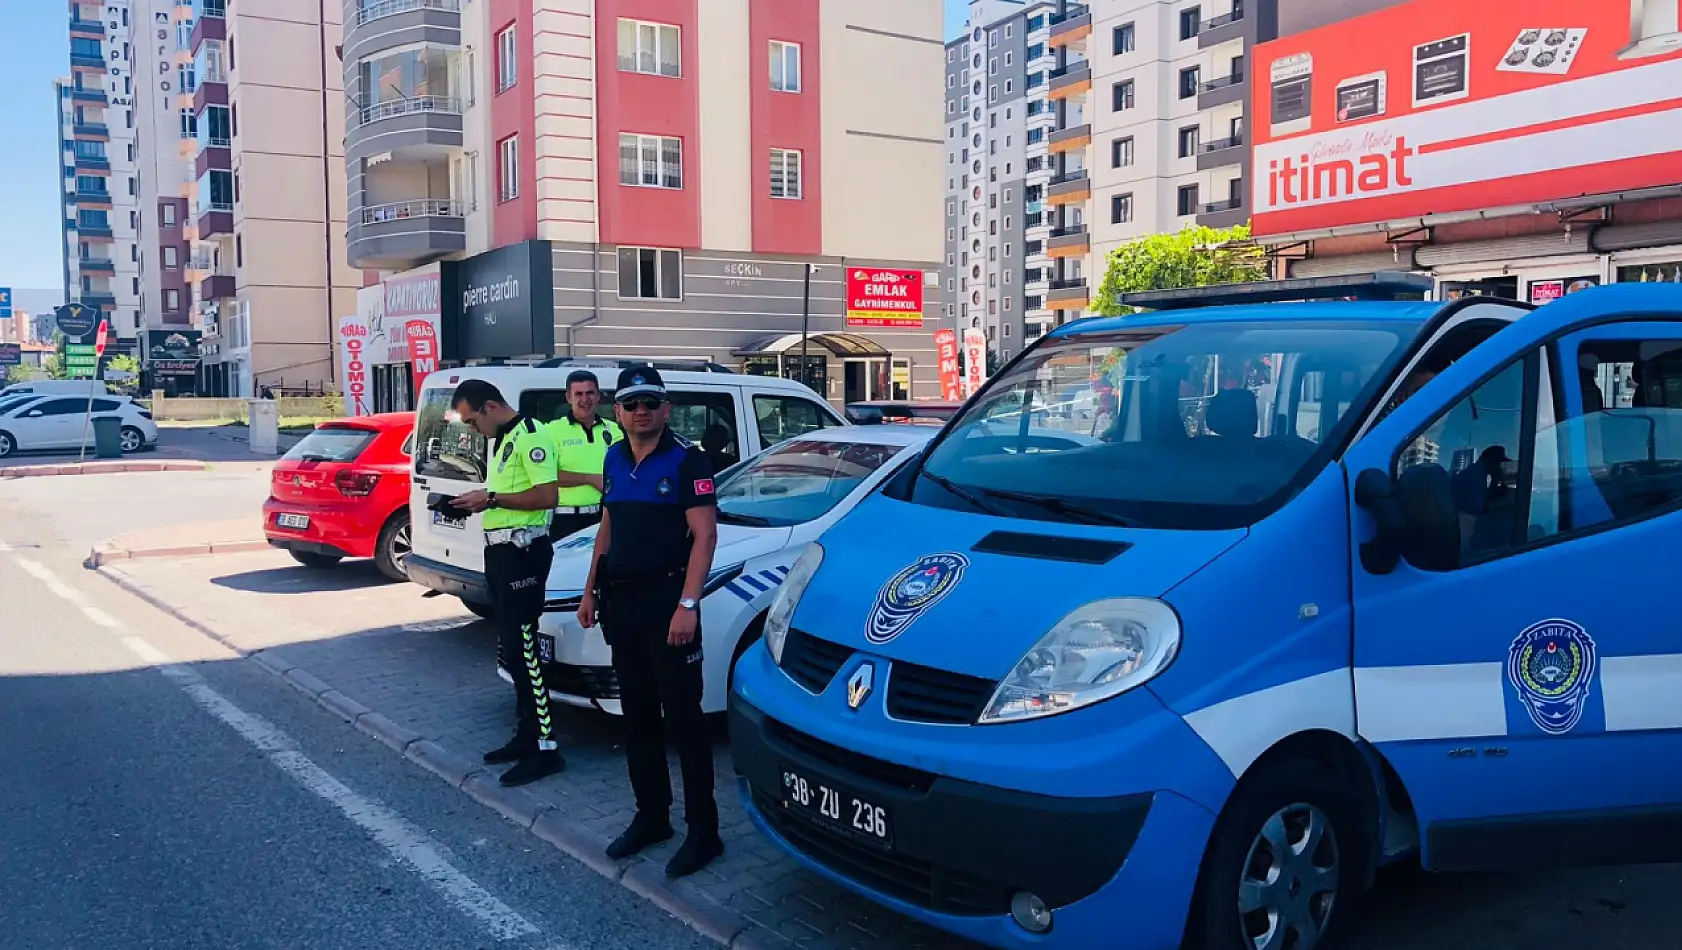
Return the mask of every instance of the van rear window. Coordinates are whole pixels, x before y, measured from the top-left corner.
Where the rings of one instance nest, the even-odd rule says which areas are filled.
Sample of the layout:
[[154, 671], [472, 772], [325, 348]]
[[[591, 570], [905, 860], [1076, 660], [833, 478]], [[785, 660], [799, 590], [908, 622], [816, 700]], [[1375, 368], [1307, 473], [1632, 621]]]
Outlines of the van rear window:
[[477, 431], [455, 419], [450, 401], [454, 391], [449, 388], [424, 389], [417, 410], [413, 457], [415, 475], [480, 483], [486, 478], [486, 440]]

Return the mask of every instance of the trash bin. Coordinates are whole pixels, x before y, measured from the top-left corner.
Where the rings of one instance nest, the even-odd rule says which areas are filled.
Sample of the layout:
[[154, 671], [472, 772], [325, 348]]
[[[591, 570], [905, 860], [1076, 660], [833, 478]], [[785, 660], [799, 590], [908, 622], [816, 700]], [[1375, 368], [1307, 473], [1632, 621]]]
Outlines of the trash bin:
[[121, 419], [115, 416], [105, 416], [92, 419], [95, 456], [102, 459], [117, 458], [122, 455], [121, 440]]

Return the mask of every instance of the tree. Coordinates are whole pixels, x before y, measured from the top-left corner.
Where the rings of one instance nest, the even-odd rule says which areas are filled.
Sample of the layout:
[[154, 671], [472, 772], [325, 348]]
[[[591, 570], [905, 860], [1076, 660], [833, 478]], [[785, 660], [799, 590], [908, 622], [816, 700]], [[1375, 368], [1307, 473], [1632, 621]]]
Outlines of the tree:
[[1090, 310], [1097, 315], [1129, 315], [1137, 309], [1120, 303], [1119, 295], [1135, 292], [1195, 287], [1262, 280], [1269, 276], [1261, 250], [1251, 243], [1248, 224], [1225, 229], [1194, 226], [1172, 234], [1155, 234], [1118, 247], [1109, 254], [1106, 271]]
[[48, 374], [42, 367], [31, 364], [22, 364], [8, 367], [5, 378], [6, 384], [13, 384], [34, 381], [48, 378]]
[[[125, 354], [111, 356], [106, 362], [104, 369], [107, 386], [118, 392], [133, 392], [137, 390], [140, 381], [141, 365], [136, 357]], [[130, 374], [127, 379], [111, 379], [109, 375], [113, 372]]]

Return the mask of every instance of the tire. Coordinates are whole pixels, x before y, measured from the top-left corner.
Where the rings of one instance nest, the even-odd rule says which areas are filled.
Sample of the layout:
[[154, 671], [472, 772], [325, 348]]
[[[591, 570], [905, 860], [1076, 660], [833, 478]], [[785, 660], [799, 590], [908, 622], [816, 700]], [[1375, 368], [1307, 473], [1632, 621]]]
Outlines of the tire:
[[410, 515], [404, 508], [391, 517], [382, 528], [376, 541], [374, 556], [375, 565], [381, 574], [389, 580], [402, 582], [407, 580], [406, 559], [410, 551]]
[[293, 550], [289, 552], [292, 558], [298, 563], [309, 569], [326, 569], [337, 565], [342, 558], [342, 555], [331, 555]]
[[[1364, 884], [1371, 833], [1363, 826], [1359, 801], [1327, 768], [1311, 760], [1284, 760], [1244, 779], [1216, 823], [1201, 869], [1188, 922], [1185, 946], [1213, 950], [1254, 950], [1288, 946], [1296, 950], [1333, 950], [1347, 937]], [[1270, 942], [1264, 936], [1276, 927], [1292, 927]], [[1280, 863], [1277, 855], [1288, 851], [1293, 857]]]
[[9, 433], [0, 430], [0, 458], [8, 457], [12, 455], [16, 452], [17, 446], [14, 437]]
[[489, 620], [493, 618], [493, 611], [490, 605], [473, 602], [462, 598], [461, 600], [464, 607], [476, 616], [482, 619]]
[[131, 454], [141, 451], [145, 446], [144, 434], [137, 428], [130, 426], [124, 426], [120, 431], [120, 449], [123, 454]]

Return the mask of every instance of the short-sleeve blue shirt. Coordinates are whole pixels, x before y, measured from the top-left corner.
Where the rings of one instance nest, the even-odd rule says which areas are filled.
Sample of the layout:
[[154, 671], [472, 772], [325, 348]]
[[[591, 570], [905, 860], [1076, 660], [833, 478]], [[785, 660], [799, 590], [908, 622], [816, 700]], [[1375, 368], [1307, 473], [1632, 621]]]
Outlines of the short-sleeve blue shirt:
[[604, 486], [603, 503], [608, 515], [611, 534], [609, 548], [603, 568], [607, 577], [617, 579], [668, 574], [685, 570], [693, 543], [685, 513], [691, 508], [716, 505], [714, 473], [703, 451], [667, 428], [655, 450], [640, 462], [635, 459], [628, 440], [618, 442], [608, 449], [603, 470]]

